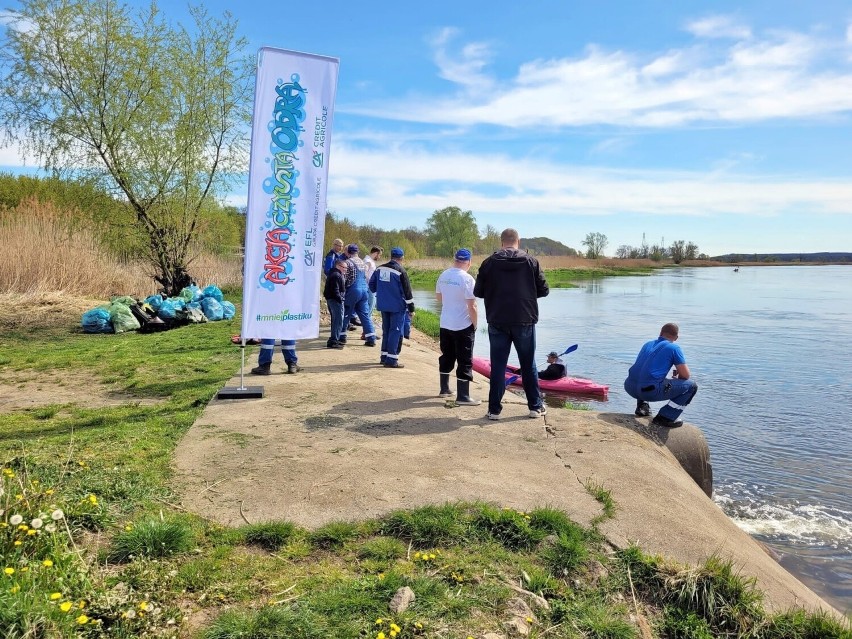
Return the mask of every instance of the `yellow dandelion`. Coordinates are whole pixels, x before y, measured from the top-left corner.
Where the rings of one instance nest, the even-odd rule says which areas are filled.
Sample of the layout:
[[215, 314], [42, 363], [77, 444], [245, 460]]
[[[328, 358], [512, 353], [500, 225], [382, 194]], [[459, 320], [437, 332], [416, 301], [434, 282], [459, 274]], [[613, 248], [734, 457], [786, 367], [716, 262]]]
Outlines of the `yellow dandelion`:
[[526, 617], [526, 619], [525, 619], [527, 623], [533, 623], [533, 618], [531, 617]]
[[27, 530], [27, 535], [29, 536], [33, 536], [39, 533], [39, 531], [34, 529], [31, 529]]
[[377, 618], [375, 622], [376, 625], [382, 625], [384, 622], [383, 618]]
[[47, 567], [51, 567], [54, 565], [53, 561], [49, 559], [45, 559], [42, 563], [43, 566]]
[[148, 610], [149, 604], [145, 601], [141, 601], [138, 606], [139, 610], [145, 611]]
[[60, 610], [63, 612], [67, 612], [72, 608], [73, 604], [69, 601], [65, 601], [60, 604]]
[[401, 631], [401, 628], [397, 625], [395, 623], [391, 623], [390, 625], [390, 629], [393, 631], [397, 632], [397, 633]]
[[25, 531], [26, 531], [30, 528], [25, 524], [21, 524], [19, 525], [18, 526], [18, 530]]
[[383, 580], [385, 578], [385, 574], [383, 573], [379, 573], [378, 575], [378, 579], [381, 580]]
[[386, 639], [386, 636], [384, 632], [379, 632], [376, 637], [376, 639]]
[[50, 594], [50, 600], [57, 600], [61, 598], [62, 594], [59, 592], [55, 592]]
[[87, 499], [93, 505], [97, 505], [98, 501], [96, 496], [94, 494], [90, 494]]
[[421, 554], [419, 551], [415, 553], [414, 557], [415, 559], [419, 559], [421, 555]]
[[89, 620], [89, 619], [85, 614], [81, 614], [76, 618], [76, 622], [81, 625], [86, 624]]
[[20, 591], [20, 585], [17, 584], [10, 588], [10, 592], [14, 594]]
[[28, 572], [29, 570], [29, 566], [24, 566], [20, 569], [21, 571], [22, 572]]
[[389, 634], [391, 638], [395, 638], [398, 634], [398, 632], [394, 630], [391, 630]]
[[416, 623], [414, 624], [417, 629], [422, 629], [423, 627], [422, 623], [418, 622], [414, 622]]
[[78, 608], [82, 609], [86, 606], [86, 602], [85, 600], [81, 600], [78, 604]]
[[45, 495], [52, 495], [54, 492], [54, 490], [52, 489], [48, 489], [45, 491]]
[[22, 545], [22, 541], [18, 540], [16, 540], [13, 545], [16, 546], [20, 546]]
[[15, 573], [15, 569], [11, 567], [8, 567], [4, 568], [4, 573], [7, 575], [12, 575]]

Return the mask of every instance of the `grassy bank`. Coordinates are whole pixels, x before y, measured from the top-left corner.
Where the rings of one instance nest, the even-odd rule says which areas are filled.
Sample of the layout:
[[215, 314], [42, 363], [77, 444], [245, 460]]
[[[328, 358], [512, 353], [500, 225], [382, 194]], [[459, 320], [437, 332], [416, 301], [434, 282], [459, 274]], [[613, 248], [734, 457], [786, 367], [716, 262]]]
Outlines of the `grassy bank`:
[[[239, 351], [228, 339], [240, 329], [237, 320], [189, 326], [160, 334], [86, 335], [66, 329], [8, 332], [0, 340], [0, 375], [19, 402], [6, 409], [0, 421], [0, 549], [0, 637], [66, 637], [335, 638], [406, 639], [416, 637], [463, 638], [504, 631], [506, 623], [528, 630], [530, 638], [643, 637], [850, 638], [850, 632], [826, 617], [804, 614], [768, 615], [752, 585], [718, 560], [689, 570], [643, 554], [638, 548], [614, 553], [596, 530], [579, 527], [563, 513], [545, 507], [524, 513], [484, 503], [437, 504], [361, 522], [336, 522], [310, 532], [280, 520], [227, 529], [181, 509], [172, 490], [170, 462], [177, 442], [239, 365]], [[606, 487], [591, 484], [586, 488], [602, 505], [601, 521], [619, 513]], [[408, 586], [418, 597], [406, 612], [390, 613], [388, 603], [399, 588]], [[85, 387], [77, 403], [56, 401], [68, 386]], [[414, 324], [436, 324], [435, 315], [417, 312]]]
[[[544, 270], [548, 285], [552, 288], [570, 288], [578, 286], [579, 282], [606, 277], [645, 275], [651, 274], [657, 268], [663, 268], [662, 264], [658, 267], [646, 266], [596, 266], [585, 268], [545, 268]], [[428, 269], [412, 266], [407, 269], [413, 289], [434, 289], [437, 280], [444, 269]], [[469, 273], [475, 277], [477, 272], [476, 268], [472, 267]]]

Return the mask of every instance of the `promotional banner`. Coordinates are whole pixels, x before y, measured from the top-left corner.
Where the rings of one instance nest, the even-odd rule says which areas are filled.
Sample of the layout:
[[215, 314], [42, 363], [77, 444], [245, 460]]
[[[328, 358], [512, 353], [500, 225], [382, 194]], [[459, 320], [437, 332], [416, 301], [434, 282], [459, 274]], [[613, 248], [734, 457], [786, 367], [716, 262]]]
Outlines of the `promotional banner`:
[[259, 51], [253, 120], [246, 227], [242, 334], [244, 338], [268, 338], [291, 339], [313, 338], [319, 335], [319, 306], [323, 251], [327, 182], [333, 111], [339, 64], [338, 59], [265, 47]]

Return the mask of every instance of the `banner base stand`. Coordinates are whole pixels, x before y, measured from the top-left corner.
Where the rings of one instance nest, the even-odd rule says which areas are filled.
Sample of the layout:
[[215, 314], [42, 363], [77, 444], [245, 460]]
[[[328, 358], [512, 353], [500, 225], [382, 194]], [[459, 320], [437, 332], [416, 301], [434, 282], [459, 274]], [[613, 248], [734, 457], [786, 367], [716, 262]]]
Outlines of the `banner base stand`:
[[216, 398], [220, 400], [237, 399], [258, 399], [264, 397], [264, 386], [249, 386], [247, 387], [225, 387], [217, 393]]

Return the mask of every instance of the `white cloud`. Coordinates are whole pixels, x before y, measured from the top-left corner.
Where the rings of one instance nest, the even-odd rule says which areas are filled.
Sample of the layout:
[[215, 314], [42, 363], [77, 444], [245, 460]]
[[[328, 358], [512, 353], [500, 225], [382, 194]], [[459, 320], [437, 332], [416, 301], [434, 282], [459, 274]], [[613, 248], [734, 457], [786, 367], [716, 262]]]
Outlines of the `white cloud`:
[[687, 46], [651, 56], [590, 45], [580, 56], [530, 61], [521, 65], [515, 77], [500, 80], [501, 91], [491, 90], [498, 80], [486, 75], [486, 49], [476, 45], [465, 46], [454, 60], [445, 47], [455, 34], [447, 29], [434, 41], [440, 76], [459, 84], [460, 92], [441, 101], [419, 97], [376, 105], [340, 105], [343, 111], [406, 121], [450, 125], [461, 122], [467, 125], [487, 124], [511, 128], [548, 127], [575, 127], [601, 124], [628, 127], [675, 127], [698, 123], [737, 123], [786, 118], [826, 117], [852, 112], [852, 61], [836, 55], [840, 42], [804, 33], [776, 32], [731, 43], [711, 42]]
[[701, 19], [689, 22], [685, 27], [687, 31], [697, 37], [709, 38], [747, 39], [751, 36], [751, 31], [747, 26], [739, 23], [730, 16], [717, 15], [719, 16], [711, 16]]
[[481, 155], [447, 152], [433, 153], [422, 150], [390, 149], [365, 151], [339, 144], [334, 158], [329, 195], [329, 208], [353, 214], [357, 212], [393, 211], [425, 218], [428, 212], [451, 204], [483, 214], [544, 215], [589, 215], [634, 214], [672, 216], [711, 216], [719, 214], [735, 214], [747, 216], [769, 216], [793, 210], [852, 217], [852, 182], [831, 179], [797, 180], [784, 176], [754, 176], [729, 174], [734, 162], [714, 173], [678, 171], [617, 170], [595, 167], [543, 163], [538, 159], [527, 159], [501, 155]]
[[26, 165], [25, 156], [22, 150], [18, 145], [14, 143], [8, 146], [4, 146], [0, 147], [0, 166], [17, 167], [22, 167]]

